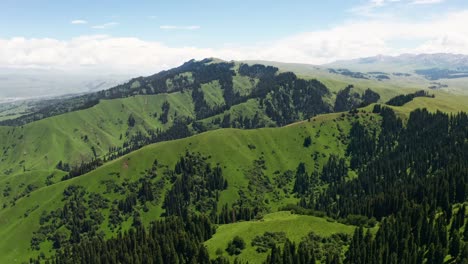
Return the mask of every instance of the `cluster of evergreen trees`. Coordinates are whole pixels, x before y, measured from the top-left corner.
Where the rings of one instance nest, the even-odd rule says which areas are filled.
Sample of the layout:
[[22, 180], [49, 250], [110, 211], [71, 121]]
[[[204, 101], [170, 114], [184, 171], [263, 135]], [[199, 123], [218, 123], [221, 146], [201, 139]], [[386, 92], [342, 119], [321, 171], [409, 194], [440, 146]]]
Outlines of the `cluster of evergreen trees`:
[[[302, 197], [298, 206], [312, 209], [314, 213], [323, 211], [332, 217], [356, 224], [369, 224], [374, 218], [383, 221], [376, 236], [364, 235], [362, 229], [355, 234], [346, 258], [345, 263], [442, 263], [447, 254], [457, 263], [464, 263], [468, 245], [463, 240], [468, 228], [462, 228], [465, 223], [465, 207], [460, 205], [468, 200], [468, 121], [468, 115], [463, 113], [449, 115], [439, 112], [431, 113], [424, 109], [415, 110], [410, 115], [405, 126], [390, 108], [383, 107], [376, 105], [373, 112], [381, 114], [382, 120], [380, 128], [366, 127], [357, 121], [350, 130], [348, 147], [346, 152], [350, 159], [350, 168], [357, 172], [358, 178], [345, 180], [348, 169], [345, 160], [332, 155], [320, 174], [306, 174], [303, 164], [298, 166], [293, 191]], [[309, 183], [318, 177], [329, 186], [325, 191], [317, 191], [316, 184]], [[311, 213], [302, 209], [296, 212]]]
[[233, 205], [230, 209], [227, 203], [221, 209], [219, 214], [216, 220], [218, 224], [224, 224], [233, 223], [244, 220], [244, 221], [248, 221], [254, 219], [260, 211], [261, 210], [257, 207], [253, 208], [249, 206], [235, 205]]
[[166, 124], [168, 121], [169, 116], [170, 104], [168, 101], [164, 101], [164, 102], [161, 108], [162, 112], [159, 118], [162, 124]]
[[68, 172], [69, 173], [62, 177], [62, 180], [65, 180], [73, 178], [82, 175], [95, 169], [99, 167], [103, 164], [103, 160], [99, 158], [93, 158], [89, 161], [87, 162], [82, 160], [81, 164], [74, 166], [70, 168], [68, 164], [66, 164], [62, 166], [61, 167], [57, 166], [58, 169], [61, 169]]
[[[58, 251], [52, 259], [45, 260], [45, 263], [51, 264], [80, 263], [84, 264], [95, 263], [126, 263], [130, 264], [149, 263], [161, 264], [166, 263], [194, 263], [207, 264], [211, 263], [207, 250], [202, 242], [209, 239], [213, 235], [214, 231], [209, 219], [203, 216], [189, 216], [184, 219], [177, 217], [169, 217], [151, 224], [148, 230], [142, 226], [132, 228], [114, 238], [106, 240], [102, 238], [95, 238], [84, 241], [81, 243], [65, 247]], [[29, 261], [32, 263], [41, 263], [41, 258]]]
[[[376, 112], [380, 112], [383, 117], [379, 135], [374, 131], [366, 131], [360, 124], [355, 124], [351, 130], [351, 137], [347, 152], [351, 157], [351, 166], [357, 170], [359, 178], [332, 185], [311, 204], [314, 209], [325, 211], [330, 215], [336, 217], [346, 217], [351, 214], [362, 215], [383, 220], [375, 238], [362, 234], [362, 230], [355, 234], [346, 259], [346, 263], [437, 263], [442, 263], [448, 253], [459, 263], [466, 261], [459, 255], [463, 248], [460, 240], [464, 218], [464, 208], [453, 219], [454, 205], [464, 203], [468, 198], [468, 126], [468, 116], [464, 113], [449, 115], [440, 112], [431, 113], [426, 110], [416, 110], [412, 112], [405, 127], [390, 109], [377, 107]], [[451, 223], [455, 230], [448, 232], [447, 228]], [[449, 241], [453, 241], [453, 249]]]
[[[381, 112], [382, 118], [381, 133], [374, 138], [375, 146], [367, 155], [373, 155], [373, 159], [357, 168], [359, 175], [358, 179], [334, 185], [325, 192], [317, 203], [319, 207], [332, 215], [343, 216], [351, 213], [360, 214], [379, 219], [383, 217], [399, 211], [406, 202], [421, 204], [426, 202], [434, 209], [441, 208], [447, 215], [451, 215], [451, 204], [460, 203], [466, 201], [468, 193], [467, 179], [468, 156], [466, 139], [468, 135], [468, 118], [466, 114], [462, 113], [450, 116], [441, 112], [431, 113], [426, 110], [416, 110], [411, 113], [406, 126], [402, 126], [401, 120], [388, 108], [382, 108]], [[365, 151], [359, 148], [355, 150], [348, 148], [348, 153], [358, 153], [362, 156]], [[374, 133], [367, 133], [368, 137]], [[351, 142], [356, 139], [351, 138]]]
[[421, 90], [419, 91], [417, 91], [417, 92], [404, 95], [399, 95], [390, 99], [388, 102], [386, 102], [387, 105], [398, 106], [402, 106], [407, 103], [413, 100], [414, 98], [419, 97], [430, 97], [434, 98], [434, 95], [430, 95], [427, 91]]
[[100, 236], [99, 226], [104, 220], [102, 210], [109, 207], [109, 200], [105, 198], [101, 195], [96, 193], [87, 193], [83, 186], [71, 185], [64, 190], [63, 196], [64, 202], [64, 206], [50, 212], [43, 211], [40, 220], [40, 228], [34, 232], [31, 242], [31, 248], [37, 250], [40, 248], [40, 244], [47, 240], [52, 242], [54, 249], [59, 249], [67, 245], [80, 243], [81, 241]]
[[341, 254], [343, 246], [349, 243], [349, 236], [345, 234], [335, 234], [330, 237], [320, 237], [312, 232], [305, 236], [299, 244], [294, 243], [287, 239], [282, 247], [278, 245], [273, 245], [270, 253], [267, 257], [265, 264], [312, 264], [316, 263], [335, 264], [341, 263]]
[[219, 118], [214, 119], [212, 122], [213, 125], [218, 125], [219, 127], [226, 128], [231, 128], [229, 127], [235, 128], [252, 129], [257, 128], [264, 127], [267, 125], [265, 121], [260, 118], [261, 113], [257, 112], [256, 113], [253, 117], [243, 116], [244, 115], [239, 115], [236, 117], [232, 117], [230, 113], [228, 113], [224, 114], [222, 120]]
[[[44, 211], [41, 220], [41, 227], [35, 234], [31, 242], [32, 249], [40, 249], [40, 244], [47, 239], [52, 240], [56, 253], [53, 257], [45, 259], [44, 255], [36, 259], [31, 259], [30, 263], [111, 263], [230, 263], [223, 257], [211, 261], [203, 242], [209, 239], [215, 231], [210, 218], [216, 219], [218, 192], [227, 188], [227, 182], [222, 175], [222, 169], [217, 166], [213, 167], [207, 162], [207, 158], [198, 153], [187, 152], [176, 164], [173, 170], [166, 170], [163, 174], [156, 172], [159, 166], [156, 160], [151, 168], [136, 182], [124, 181], [121, 188], [112, 181], [106, 183], [107, 191], [122, 195], [122, 199], [116, 200], [112, 204], [100, 194], [87, 192], [83, 187], [72, 185], [65, 190], [63, 195], [65, 203], [63, 207], [48, 213]], [[164, 219], [151, 224], [148, 230], [141, 223], [139, 211], [145, 207], [145, 203], [156, 200], [159, 192], [164, 189], [164, 185], [154, 186], [158, 179], [167, 180], [172, 184], [163, 201], [163, 206], [166, 210]], [[98, 228], [104, 220], [103, 213], [109, 209], [109, 223], [112, 231], [130, 217], [134, 217], [132, 227], [124, 232], [118, 231], [116, 237], [106, 240]], [[237, 252], [239, 243], [235, 242], [230, 249]]]
[[252, 65], [245, 64], [241, 64], [239, 68], [239, 73], [244, 76], [248, 76], [248, 77], [261, 79], [274, 77], [274, 75], [278, 72], [278, 68], [271, 66], [266, 66], [258, 64]]
[[380, 95], [370, 89], [366, 89], [362, 96], [358, 93], [354, 91], [354, 85], [349, 85], [344, 89], [339, 91], [337, 94], [333, 110], [336, 112], [340, 112], [347, 111], [354, 109], [358, 107], [363, 107], [376, 102], [380, 99]]
[[[348, 174], [348, 167], [346, 163], [345, 159], [339, 157], [334, 155], [331, 155], [326, 163], [323, 167], [321, 172], [319, 173], [315, 171], [309, 174], [306, 170], [304, 162], [300, 162], [296, 170], [293, 192], [299, 195], [299, 197], [304, 198], [308, 196], [314, 197], [316, 192], [315, 190], [319, 185], [328, 184], [334, 185], [343, 182], [346, 178]], [[314, 198], [309, 198], [312, 200]]]
[[327, 113], [332, 111], [329, 105], [323, 98], [329, 95], [329, 90], [320, 82], [316, 80], [304, 80], [299, 78], [293, 73], [287, 72], [272, 76], [266, 75], [267, 77], [261, 78], [253, 93], [260, 98], [260, 105], [264, 107], [266, 113], [279, 127], [301, 119], [309, 118], [322, 113]]
[[212, 213], [212, 218], [216, 217], [217, 204], [219, 196], [219, 192], [227, 188], [228, 184], [222, 174], [222, 170], [219, 166], [212, 167], [206, 162], [206, 158], [198, 153], [191, 153], [187, 152], [185, 156], [180, 158], [175, 167], [174, 171], [175, 179], [171, 188], [166, 195], [163, 206], [166, 215], [186, 216], [189, 212], [193, 210], [204, 213]]
[[[429, 206], [427, 205], [408, 207], [403, 209], [402, 211], [383, 220], [376, 235], [372, 236], [368, 230], [365, 235], [362, 228], [356, 229], [348, 250], [346, 256], [344, 263], [412, 263], [416, 264], [420, 263], [443, 264], [447, 254], [451, 256], [453, 263], [468, 263], [468, 237], [463, 238], [462, 229], [465, 216], [465, 207], [461, 207], [456, 215], [453, 216], [452, 221], [446, 221], [446, 214], [438, 215], [430, 212]], [[464, 228], [465, 235], [468, 229]], [[448, 227], [451, 222], [450, 232]]]

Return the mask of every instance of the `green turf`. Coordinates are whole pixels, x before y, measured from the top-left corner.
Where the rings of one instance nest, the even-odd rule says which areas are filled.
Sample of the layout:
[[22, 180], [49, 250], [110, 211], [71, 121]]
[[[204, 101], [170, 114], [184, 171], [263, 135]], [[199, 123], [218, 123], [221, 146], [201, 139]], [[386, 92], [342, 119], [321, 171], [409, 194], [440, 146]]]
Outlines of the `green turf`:
[[398, 111], [406, 113], [410, 112], [415, 109], [420, 108], [426, 108], [430, 111], [434, 112], [439, 111], [451, 113], [456, 113], [461, 111], [468, 112], [468, 96], [459, 95], [455, 95], [443, 92], [434, 92], [436, 98], [419, 97], [415, 98], [410, 102], [401, 107], [395, 108]]
[[225, 104], [223, 96], [223, 92], [220, 85], [218, 80], [216, 80], [209, 83], [203, 84], [202, 83], [201, 88], [204, 94], [204, 98], [208, 105], [211, 107], [224, 105]]
[[328, 221], [324, 218], [315, 217], [313, 216], [297, 215], [282, 211], [266, 215], [263, 220], [257, 221], [249, 221], [230, 224], [222, 225], [217, 228], [216, 233], [211, 239], [205, 242], [211, 257], [215, 258], [217, 249], [223, 250], [223, 255], [229, 257], [232, 261], [236, 256], [229, 256], [225, 250], [229, 241], [236, 236], [243, 238], [246, 243], [246, 249], [238, 256], [239, 260], [246, 261], [250, 263], [260, 263], [265, 260], [267, 253], [257, 253], [254, 247], [251, 246], [252, 239], [256, 236], [262, 235], [266, 232], [285, 232], [287, 237], [292, 241], [297, 243], [311, 231], [322, 237], [326, 237], [338, 233], [345, 233], [351, 235], [354, 231], [355, 226], [350, 226], [335, 222]]
[[247, 77], [245, 76], [236, 75], [234, 76], [233, 77], [233, 86], [234, 92], [238, 92], [241, 95], [246, 95], [250, 94], [258, 82], [258, 79], [254, 78]]

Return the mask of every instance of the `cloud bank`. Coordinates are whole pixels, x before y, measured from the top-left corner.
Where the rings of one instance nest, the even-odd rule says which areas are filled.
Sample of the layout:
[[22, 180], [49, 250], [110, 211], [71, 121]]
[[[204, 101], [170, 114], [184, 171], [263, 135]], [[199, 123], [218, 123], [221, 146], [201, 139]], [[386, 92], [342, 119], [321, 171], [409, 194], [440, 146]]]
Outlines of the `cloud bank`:
[[[433, 53], [444, 52], [468, 54], [468, 14], [468, 10], [449, 13], [434, 19], [417, 23], [402, 20], [390, 21], [377, 18], [351, 21], [325, 30], [300, 33], [268, 43], [252, 43], [247, 46], [229, 46], [214, 48], [192, 47], [172, 47], [157, 41], [147, 41], [132, 37], [114, 37], [106, 35], [81, 36], [66, 41], [48, 38], [19, 38], [0, 39], [0, 67], [19, 68], [59, 69], [66, 71], [94, 71], [101, 70], [106, 73], [148, 74], [179, 65], [183, 62], [193, 58], [217, 57], [227, 60], [237, 60], [252, 59], [315, 64], [327, 63], [331, 61], [384, 54], [395, 55], [403, 53]], [[111, 23], [95, 26], [98, 29], [115, 26]], [[410, 46], [400, 47], [394, 44], [399, 42], [412, 43]], [[179, 28], [174, 26], [166, 26], [168, 30]]]

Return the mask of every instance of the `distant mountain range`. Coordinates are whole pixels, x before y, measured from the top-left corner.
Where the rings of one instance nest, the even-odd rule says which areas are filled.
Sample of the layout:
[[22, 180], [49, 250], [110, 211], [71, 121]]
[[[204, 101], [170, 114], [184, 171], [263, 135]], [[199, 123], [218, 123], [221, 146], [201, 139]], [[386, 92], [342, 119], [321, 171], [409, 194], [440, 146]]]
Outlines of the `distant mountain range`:
[[392, 67], [397, 71], [399, 66], [404, 68], [419, 69], [438, 68], [456, 70], [468, 70], [468, 55], [444, 53], [438, 53], [436, 54], [404, 54], [397, 56], [389, 56], [381, 55], [350, 60], [343, 60], [324, 65], [326, 66], [335, 67], [360, 68], [371, 68], [375, 70], [379, 70], [388, 69]]
[[390, 56], [378, 55], [378, 56], [339, 61], [324, 65], [325, 67], [342, 69], [361, 72], [377, 72], [375, 71], [391, 73], [414, 73], [432, 81], [443, 79], [456, 79], [468, 77], [468, 56], [460, 54], [438, 53], [436, 54], [404, 54], [397, 56]]

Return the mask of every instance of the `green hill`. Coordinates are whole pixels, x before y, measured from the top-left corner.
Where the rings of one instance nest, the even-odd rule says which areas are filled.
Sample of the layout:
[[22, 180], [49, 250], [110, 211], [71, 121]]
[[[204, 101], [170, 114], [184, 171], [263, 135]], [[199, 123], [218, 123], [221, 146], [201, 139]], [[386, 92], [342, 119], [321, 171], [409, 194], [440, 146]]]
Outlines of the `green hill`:
[[[218, 226], [216, 234], [205, 243], [212, 260], [237, 235], [242, 236], [249, 245], [238, 257], [253, 262], [265, 260], [271, 249], [258, 254], [250, 244], [254, 238], [267, 232], [284, 232], [287, 238], [296, 243], [302, 242], [310, 231], [323, 238], [310, 238], [324, 247], [334, 247], [333, 252], [341, 256], [351, 245], [349, 236], [330, 236], [339, 233], [352, 234], [355, 228], [352, 224], [386, 223], [378, 214], [360, 210], [360, 205], [353, 204], [354, 199], [366, 204], [368, 210], [380, 203], [395, 201], [382, 194], [359, 192], [369, 186], [375, 187], [370, 192], [385, 187], [372, 185], [380, 178], [362, 178], [367, 169], [381, 166], [382, 159], [405, 167], [398, 172], [417, 173], [425, 169], [395, 159], [408, 153], [399, 153], [398, 144], [409, 144], [398, 120], [388, 111], [376, 106], [375, 102], [382, 103], [397, 95], [415, 92], [419, 87], [398, 88], [398, 85], [346, 77], [336, 79], [320, 76], [318, 81], [266, 66], [205, 60], [201, 62], [189, 62], [176, 69], [145, 78], [138, 78], [111, 90], [70, 101], [71, 107], [63, 108], [65, 104], [52, 105], [47, 115], [42, 111], [13, 121], [15, 126], [0, 126], [0, 151], [0, 191], [0, 234], [4, 239], [0, 241], [0, 263], [26, 262], [30, 257], [53, 256], [57, 247], [61, 249], [97, 238], [108, 239], [140, 225], [149, 226], [152, 221], [179, 211], [205, 214]], [[468, 109], [467, 97], [439, 91], [430, 91], [435, 97], [416, 97], [401, 106], [389, 106], [405, 123], [410, 123], [409, 132], [425, 127], [410, 143], [435, 138], [415, 147], [422, 153], [432, 153], [448, 146], [459, 147], [467, 142], [440, 137], [441, 129], [431, 123], [461, 127], [460, 132], [450, 136], [457, 140], [464, 132], [464, 117], [442, 123], [447, 117], [440, 113], [433, 116], [425, 112], [410, 112], [420, 108], [454, 114]], [[297, 213], [323, 216], [297, 215], [277, 211], [295, 206], [307, 208]], [[439, 215], [443, 198], [438, 197], [431, 208]], [[80, 110], [74, 108], [95, 99], [99, 102]], [[71, 176], [70, 167], [86, 168], [80, 173]], [[451, 196], [450, 205], [459, 206], [460, 201]], [[381, 99], [368, 101], [366, 95], [377, 96]], [[339, 197], [351, 197], [347, 206]], [[394, 207], [400, 209], [405, 203], [399, 200]], [[411, 191], [394, 197], [411, 197]], [[426, 178], [431, 179], [438, 171], [431, 171]], [[432, 146], [443, 139], [450, 143]], [[412, 153], [406, 158], [415, 159], [420, 156]], [[389, 184], [399, 184], [387, 175]], [[357, 153], [346, 151], [350, 144]], [[431, 164], [430, 169], [442, 163], [438, 161]], [[414, 179], [408, 186], [420, 183]], [[98, 166], [88, 165], [99, 160]], [[309, 204], [320, 199], [321, 203]], [[423, 205], [416, 203], [413, 209]], [[392, 159], [383, 159], [389, 154]]]
[[[274, 179], [287, 170], [294, 171], [299, 162], [304, 162], [310, 171], [320, 169], [330, 154], [344, 155], [344, 147], [343, 136], [349, 129], [354, 117], [348, 117], [338, 122], [341, 114], [329, 114], [304, 122], [282, 128], [267, 128], [256, 130], [223, 129], [204, 133], [193, 137], [151, 145], [113, 161], [90, 173], [67, 181], [60, 181], [48, 186], [40, 182], [30, 181], [32, 175], [10, 175], [0, 183], [0, 188], [4, 189], [7, 184], [11, 186], [20, 181], [33, 184], [40, 187], [15, 201], [15, 206], [7, 205], [0, 213], [2, 236], [6, 238], [0, 242], [0, 247], [4, 253], [0, 262], [10, 262], [16, 259], [22, 259], [39, 254], [40, 251], [48, 254], [51, 244], [43, 243], [39, 252], [30, 250], [31, 234], [39, 228], [39, 218], [44, 210], [48, 211], [63, 206], [62, 194], [67, 186], [74, 185], [84, 186], [88, 192], [100, 193], [112, 201], [125, 196], [115, 194], [106, 194], [106, 184], [120, 185], [126, 182], [136, 181], [151, 168], [156, 158], [159, 164], [158, 170], [162, 175], [166, 165], [170, 169], [186, 151], [198, 152], [207, 157], [210, 164], [220, 164], [229, 185], [228, 189], [220, 193], [219, 204], [232, 203], [239, 198], [239, 190], [244, 190], [249, 187], [248, 172], [254, 165], [253, 160], [264, 159], [266, 167], [263, 173], [273, 185]], [[265, 193], [264, 198], [271, 201], [268, 210], [275, 211], [279, 206], [297, 202], [297, 198], [281, 191]], [[150, 210], [146, 213], [141, 210], [143, 222], [147, 223], [161, 215], [161, 203], [148, 206]], [[3, 203], [10, 201], [10, 197], [24, 190], [12, 188], [10, 196], [1, 198]], [[308, 148], [303, 147], [304, 138], [309, 135], [313, 138], [312, 146]], [[101, 226], [107, 235], [111, 232], [104, 222]], [[121, 226], [125, 229], [131, 221], [131, 217]], [[43, 173], [42, 177], [37, 173], [37, 178], [45, 180], [47, 173]], [[103, 210], [103, 215], [109, 215], [108, 210]], [[362, 114], [362, 119], [367, 120], [366, 114]], [[166, 182], [165, 189], [169, 187]]]
[[[331, 222], [318, 217], [292, 215], [285, 213], [275, 213], [280, 207], [300, 202], [298, 196], [293, 194], [294, 175], [299, 163], [304, 162], [306, 171], [319, 173], [332, 154], [344, 157], [351, 125], [358, 121], [370, 130], [379, 126], [380, 115], [371, 112], [372, 106], [355, 114], [347, 113], [327, 114], [280, 128], [266, 128], [253, 130], [223, 129], [203, 133], [192, 137], [150, 145], [108, 163], [92, 172], [69, 180], [56, 182], [48, 186], [44, 183], [30, 181], [32, 174], [12, 175], [0, 182], [1, 189], [5, 190], [7, 186], [16, 186], [19, 182], [28, 183], [38, 186], [30, 191], [27, 185], [20, 188], [11, 188], [8, 195], [15, 196], [21, 194], [14, 204], [7, 204], [0, 212], [0, 225], [1, 235], [5, 238], [0, 244], [3, 253], [0, 262], [22, 261], [37, 256], [42, 252], [47, 256], [53, 252], [53, 232], [46, 231], [46, 237], [38, 245], [38, 249], [32, 249], [32, 243], [41, 229], [41, 220], [51, 212], [68, 205], [66, 194], [80, 186], [84, 187], [85, 192], [83, 197], [88, 201], [86, 212], [91, 213], [91, 202], [98, 196], [108, 200], [108, 206], [100, 209], [103, 219], [98, 228], [108, 238], [128, 229], [136, 219], [134, 214], [120, 213], [121, 221], [117, 226], [111, 224], [113, 209], [133, 193], [138, 193], [144, 181], [149, 181], [158, 186], [154, 191], [159, 196], [152, 201], [141, 204], [137, 203], [132, 210], [138, 213], [141, 222], [145, 225], [158, 218], [164, 213], [162, 197], [166, 196], [171, 188], [172, 169], [187, 152], [199, 155], [210, 165], [219, 167], [228, 183], [227, 189], [221, 191], [216, 199], [217, 207], [221, 208], [225, 204], [232, 205], [242, 201], [249, 203], [260, 201], [265, 215], [263, 221], [244, 222], [233, 224], [221, 225], [213, 238], [206, 242], [211, 257], [215, 258], [219, 247], [223, 247], [234, 235], [240, 235], [250, 244], [253, 237], [262, 235], [266, 231], [286, 233], [289, 239], [298, 242], [309, 232], [326, 237], [334, 233], [352, 234], [354, 227]], [[255, 248], [250, 246], [238, 257], [254, 262], [265, 258], [267, 253], [256, 253]], [[36, 180], [57, 179], [62, 172], [56, 172], [50, 179], [47, 172], [38, 172]], [[408, 114], [405, 107], [393, 107], [402, 114]], [[307, 137], [311, 137], [311, 145], [307, 148], [304, 142]], [[348, 171], [349, 180], [355, 177], [355, 171]], [[67, 228], [63, 226], [58, 231], [68, 234]], [[8, 201], [10, 196], [1, 197], [4, 203]], [[192, 210], [199, 210], [194, 203]], [[201, 201], [210, 201], [202, 197]]]
[[[256, 65], [252, 66], [222, 62], [210, 63], [211, 59], [198, 62], [191, 61], [175, 69], [144, 78], [137, 78], [125, 84], [102, 92], [65, 99], [57, 102], [53, 100], [35, 112], [12, 120], [5, 121], [8, 126], [0, 126], [0, 136], [4, 139], [0, 143], [2, 154], [0, 161], [0, 175], [10, 175], [37, 170], [54, 170], [60, 161], [59, 169], [79, 167], [96, 159], [109, 159], [139, 148], [147, 144], [180, 137], [222, 127], [253, 128], [283, 125], [322, 113], [331, 112], [329, 91], [320, 82], [300, 80], [293, 74], [276, 75], [277, 68]], [[315, 98], [308, 104], [301, 102], [309, 97]], [[181, 135], [175, 133], [181, 128], [187, 131]], [[163, 135], [164, 131], [170, 131]]]
[[[202, 82], [199, 89], [200, 96], [192, 91], [193, 74], [189, 70], [201, 71], [205, 67], [203, 63], [183, 66], [170, 75], [164, 74], [160, 77], [133, 80], [128, 83], [131, 94], [142, 94], [120, 99], [103, 99], [97, 104], [89, 108], [54, 116], [20, 126], [0, 126], [0, 136], [6, 140], [0, 141], [1, 158], [0, 163], [0, 175], [9, 175], [38, 170], [53, 170], [60, 161], [74, 167], [97, 158], [103, 158], [119, 150], [127, 152], [146, 144], [154, 142], [149, 133], [166, 130], [172, 127], [175, 121], [188, 126], [191, 134], [223, 127], [249, 128], [281, 126], [311, 117], [319, 113], [332, 111], [337, 92], [350, 84], [355, 84], [350, 97], [364, 92], [369, 87], [379, 93], [381, 103], [398, 94], [412, 92], [415, 88], [402, 89], [368, 80], [364, 82], [357, 79], [332, 79], [323, 78], [322, 82], [333, 92], [327, 94], [327, 88], [318, 83], [311, 82], [311, 92], [323, 97], [305, 104], [297, 99], [307, 95], [295, 95], [288, 87], [287, 81], [296, 86], [303, 85], [292, 77], [282, 76], [272, 83], [277, 85], [263, 88], [262, 83], [267, 81], [262, 75], [268, 68], [253, 65], [240, 71], [241, 64], [230, 64], [222, 69], [233, 70], [232, 87], [235, 94], [231, 103], [226, 102], [226, 88], [220, 82], [224, 75], [223, 70], [206, 69], [208, 77], [200, 77]], [[434, 111], [438, 110], [452, 112], [467, 110], [466, 97], [443, 92], [435, 91], [436, 99], [417, 98], [406, 106], [405, 113], [422, 106]], [[148, 85], [164, 77], [167, 92], [151, 95], [145, 95], [144, 82]], [[164, 114], [163, 103], [168, 102], [167, 122], [161, 118]], [[135, 125], [130, 127], [128, 121], [130, 116], [135, 119]], [[122, 90], [121, 95], [126, 95], [125, 89], [117, 87], [111, 91]], [[259, 84], [259, 78], [265, 80]], [[271, 67], [272, 72], [277, 71]], [[285, 68], [293, 70], [297, 68]]]
[[[24, 171], [31, 171], [44, 169], [49, 170], [53, 169], [60, 160], [77, 166], [83, 161], [89, 161], [94, 157], [93, 148], [97, 155], [101, 156], [109, 151], [109, 148], [120, 146], [130, 137], [138, 131], [145, 131], [158, 128], [164, 129], [172, 125], [175, 115], [182, 117], [193, 117], [193, 105], [189, 94], [178, 93], [166, 94], [130, 97], [124, 99], [104, 100], [97, 105], [85, 110], [81, 110], [45, 119], [18, 127], [0, 127], [0, 136], [4, 139], [0, 143], [0, 148], [3, 152], [0, 164], [0, 174], [8, 175]], [[170, 102], [169, 121], [164, 125], [158, 118], [162, 112], [161, 108], [164, 101]], [[136, 119], [136, 127], [129, 127], [128, 121], [130, 114]]]
[[[394, 84], [351, 78], [342, 79], [335, 77], [316, 75], [326, 87], [318, 83], [301, 84], [292, 76], [264, 77], [277, 71], [273, 68], [269, 69], [259, 65], [248, 66], [244, 64], [219, 62], [212, 64], [204, 64], [208, 61], [191, 62], [173, 70], [145, 78], [138, 78], [131, 81], [125, 86], [119, 86], [104, 93], [114, 97], [127, 96], [131, 97], [110, 100], [105, 97], [98, 104], [86, 109], [66, 113], [19, 126], [0, 126], [0, 136], [5, 139], [0, 142], [1, 157], [0, 162], [0, 174], [9, 175], [38, 169], [52, 170], [60, 160], [72, 166], [109, 154], [110, 148], [123, 148], [136, 142], [134, 136], [141, 132], [143, 136], [158, 130], [167, 130], [178, 120], [189, 126], [193, 133], [224, 127], [249, 128], [279, 126], [305, 119], [320, 113], [332, 111], [337, 93], [348, 85], [354, 85], [351, 95], [363, 93], [368, 87], [380, 94], [380, 102], [385, 102], [396, 95], [415, 91], [419, 86], [403, 88]], [[435, 90], [436, 99], [423, 99], [419, 98], [408, 105], [406, 111], [420, 107], [425, 107], [431, 110], [454, 112], [467, 109], [466, 96], [451, 94]], [[300, 85], [311, 85], [312, 98], [322, 96], [317, 100], [304, 103], [297, 99], [307, 95], [295, 94], [288, 88], [291, 84], [296, 86], [298, 90], [304, 92]], [[281, 67], [280, 71], [295, 70], [309, 78], [316, 73], [301, 65], [273, 64]], [[61, 104], [49, 107], [49, 112], [38, 111], [37, 115], [53, 115], [62, 112]], [[169, 104], [167, 123], [161, 118], [163, 111], [162, 106], [166, 100]], [[164, 81], [164, 87], [150, 95], [148, 89]], [[128, 127], [128, 121], [131, 115], [136, 121], [135, 127]], [[231, 78], [232, 84], [219, 83], [224, 78]], [[72, 98], [69, 107], [73, 108], [77, 99]], [[231, 88], [234, 94], [230, 96], [225, 93]], [[195, 80], [200, 80], [200, 88], [195, 84]], [[141, 146], [152, 141], [145, 139]], [[89, 95], [90, 99], [103, 95]], [[29, 119], [18, 119], [18, 124]], [[194, 93], [193, 89], [200, 92]]]

